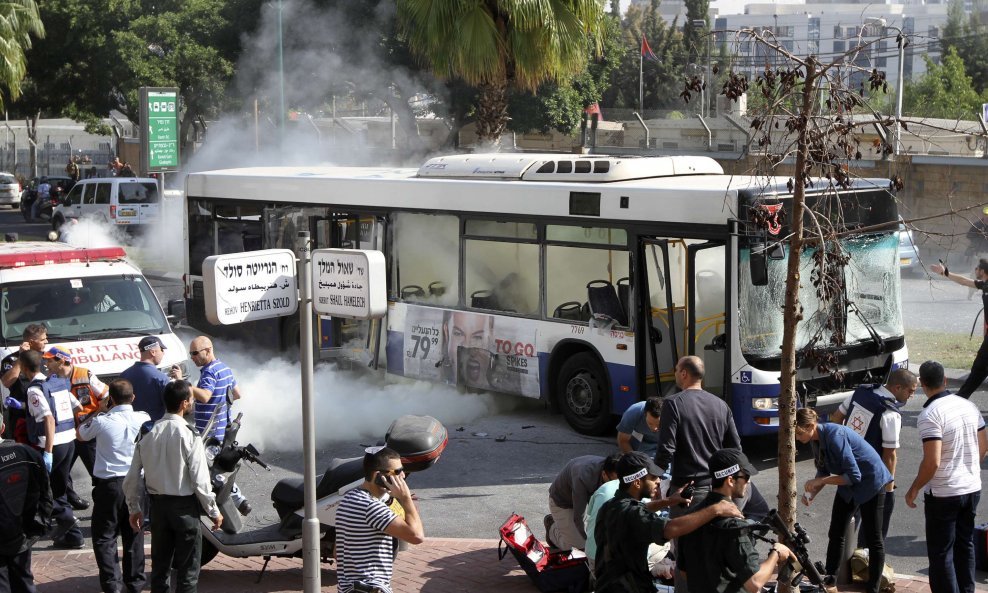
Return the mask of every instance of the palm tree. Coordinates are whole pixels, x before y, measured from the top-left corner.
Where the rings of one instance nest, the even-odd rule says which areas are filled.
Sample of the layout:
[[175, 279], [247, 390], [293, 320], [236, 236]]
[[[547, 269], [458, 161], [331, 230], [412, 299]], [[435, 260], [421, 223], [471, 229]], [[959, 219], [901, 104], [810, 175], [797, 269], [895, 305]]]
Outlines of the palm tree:
[[4, 88], [11, 100], [15, 100], [20, 96], [21, 82], [27, 74], [25, 51], [31, 47], [31, 34], [39, 38], [44, 38], [44, 28], [35, 0], [0, 0], [0, 110], [4, 109]]
[[459, 78], [480, 90], [476, 112], [477, 133], [481, 141], [497, 141], [508, 124], [507, 93], [510, 88], [533, 91], [543, 82], [567, 78], [581, 71], [586, 65], [586, 51], [588, 38], [600, 52], [606, 14], [602, 0], [397, 0], [398, 14], [401, 31], [413, 53], [442, 78]]

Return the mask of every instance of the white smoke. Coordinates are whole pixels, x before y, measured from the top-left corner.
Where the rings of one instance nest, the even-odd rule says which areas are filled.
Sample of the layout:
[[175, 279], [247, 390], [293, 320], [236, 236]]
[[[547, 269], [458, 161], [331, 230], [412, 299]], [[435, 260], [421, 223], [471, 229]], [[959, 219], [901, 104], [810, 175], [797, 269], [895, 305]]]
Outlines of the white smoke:
[[95, 217], [86, 216], [78, 219], [69, 219], [63, 226], [60, 232], [60, 240], [75, 247], [86, 248], [121, 247], [127, 245], [128, 241], [127, 233], [117, 225], [105, 222]]
[[[449, 427], [512, 409], [519, 402], [519, 398], [481, 393], [461, 393], [447, 385], [412, 380], [357, 370], [341, 370], [330, 364], [318, 364], [315, 369], [313, 401], [317, 448], [336, 441], [373, 442], [383, 438], [387, 428], [394, 419], [404, 414], [431, 415]], [[300, 364], [276, 357], [244, 352], [243, 345], [214, 339], [214, 350], [218, 358], [233, 370], [243, 397], [232, 406], [233, 415], [243, 411], [244, 416], [239, 441], [253, 444], [262, 451], [300, 451], [302, 443], [302, 408]], [[189, 379], [194, 382], [199, 375], [195, 371]]]

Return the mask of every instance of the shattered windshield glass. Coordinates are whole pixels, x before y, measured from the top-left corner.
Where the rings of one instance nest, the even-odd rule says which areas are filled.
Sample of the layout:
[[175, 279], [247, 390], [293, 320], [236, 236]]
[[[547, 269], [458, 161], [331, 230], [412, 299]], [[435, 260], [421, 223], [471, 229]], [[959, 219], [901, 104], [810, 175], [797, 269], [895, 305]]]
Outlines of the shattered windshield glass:
[[[842, 243], [850, 258], [844, 270], [844, 283], [848, 309], [843, 342], [849, 345], [875, 339], [872, 333], [883, 339], [903, 336], [900, 293], [900, 280], [897, 255], [898, 236], [894, 233], [847, 237]], [[750, 360], [777, 357], [781, 354], [787, 259], [768, 260], [768, 285], [753, 286], [750, 274], [750, 247], [741, 247], [739, 255], [739, 336], [743, 355]], [[835, 310], [820, 302], [810, 279], [813, 265], [813, 250], [805, 250], [801, 255], [799, 296], [804, 318], [797, 327], [796, 349], [804, 347], [816, 336], [820, 335], [819, 343], [825, 346], [833, 343], [827, 325]]]

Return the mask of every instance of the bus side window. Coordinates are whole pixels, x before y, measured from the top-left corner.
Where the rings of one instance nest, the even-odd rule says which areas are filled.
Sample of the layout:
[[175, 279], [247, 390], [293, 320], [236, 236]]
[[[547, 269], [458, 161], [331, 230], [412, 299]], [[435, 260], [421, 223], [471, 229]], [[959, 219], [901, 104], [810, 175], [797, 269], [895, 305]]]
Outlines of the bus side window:
[[459, 218], [452, 216], [400, 212], [393, 215], [393, 231], [392, 286], [396, 296], [404, 301], [443, 305], [456, 305], [459, 297]]
[[[609, 290], [613, 292], [619, 279], [626, 279], [629, 275], [629, 256], [627, 251], [612, 249], [597, 249], [566, 246], [548, 245], [546, 249], [546, 295], [552, 317], [574, 321], [588, 321], [590, 307], [583, 304], [588, 302], [589, 292], [588, 284], [602, 280], [610, 283]], [[619, 315], [615, 309], [615, 319], [623, 324], [627, 324], [628, 315], [624, 310]], [[624, 308], [615, 292], [614, 300], [618, 309]], [[578, 312], [576, 305], [580, 305]]]
[[527, 315], [537, 314], [539, 310], [539, 248], [536, 244], [505, 241], [469, 239], [465, 241], [466, 273], [466, 293], [471, 296], [481, 291], [491, 291], [494, 299], [486, 301], [489, 307], [477, 307]]

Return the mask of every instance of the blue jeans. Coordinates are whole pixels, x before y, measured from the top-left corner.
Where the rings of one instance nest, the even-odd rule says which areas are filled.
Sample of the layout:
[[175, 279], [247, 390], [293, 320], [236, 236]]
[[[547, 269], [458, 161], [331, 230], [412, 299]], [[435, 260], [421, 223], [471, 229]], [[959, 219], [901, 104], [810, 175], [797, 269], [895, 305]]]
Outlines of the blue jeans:
[[976, 511], [980, 498], [980, 491], [968, 494], [949, 497], [936, 497], [926, 494], [925, 499], [926, 537], [930, 565], [929, 574], [929, 581], [932, 593], [975, 593], [975, 556], [974, 533]]

